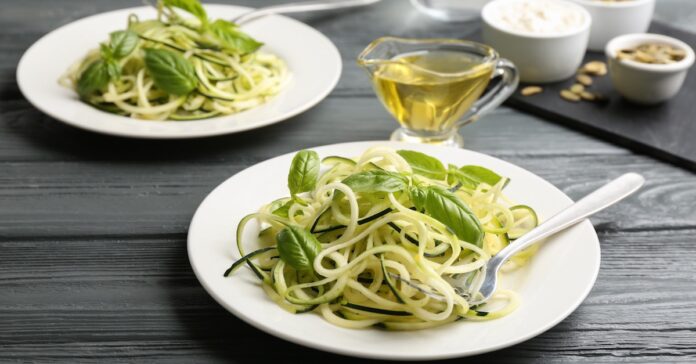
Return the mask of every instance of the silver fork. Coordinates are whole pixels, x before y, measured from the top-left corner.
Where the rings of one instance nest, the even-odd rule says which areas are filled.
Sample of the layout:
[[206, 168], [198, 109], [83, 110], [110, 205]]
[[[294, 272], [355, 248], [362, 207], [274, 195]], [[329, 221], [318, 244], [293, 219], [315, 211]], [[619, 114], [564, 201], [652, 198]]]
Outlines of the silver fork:
[[291, 13], [317, 11], [328, 10], [370, 5], [378, 2], [382, 0], [318, 0], [314, 1], [305, 1], [269, 6], [249, 11], [234, 18], [232, 22], [240, 25], [271, 14]]
[[[496, 290], [497, 284], [497, 274], [501, 266], [510, 258], [520, 251], [547, 237], [578, 223], [587, 217], [608, 207], [630, 195], [641, 187], [645, 179], [637, 173], [628, 173], [610, 182], [559, 213], [516, 240], [490, 259], [488, 263], [478, 271], [459, 275], [455, 278], [446, 278], [450, 284], [454, 287], [456, 292], [467, 299], [472, 306], [481, 304], [488, 300]], [[444, 301], [445, 297], [437, 293], [425, 289], [415, 282], [407, 280], [394, 273], [390, 273], [391, 277], [400, 281], [439, 301]], [[472, 296], [478, 299], [472, 300]]]
[[497, 288], [498, 280], [498, 271], [505, 262], [517, 253], [541, 240], [576, 224], [582, 221], [587, 217], [596, 213], [612, 205], [630, 195], [640, 188], [644, 183], [644, 179], [641, 175], [634, 173], [627, 173], [601, 187], [547, 220], [510, 244], [495, 255], [488, 262], [472, 280], [468, 275], [465, 279], [453, 279], [449, 281], [461, 295], [467, 297], [471, 305], [479, 305], [489, 300]]

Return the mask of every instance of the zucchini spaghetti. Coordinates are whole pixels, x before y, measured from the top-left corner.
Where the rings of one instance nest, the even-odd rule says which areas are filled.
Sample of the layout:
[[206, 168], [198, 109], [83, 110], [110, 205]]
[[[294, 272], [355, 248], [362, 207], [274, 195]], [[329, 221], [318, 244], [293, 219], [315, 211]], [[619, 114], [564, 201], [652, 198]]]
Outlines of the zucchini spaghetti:
[[[62, 85], [74, 89], [83, 101], [102, 110], [139, 119], [156, 120], [195, 120], [236, 113], [261, 105], [278, 93], [288, 80], [288, 71], [284, 62], [276, 55], [259, 51], [262, 44], [243, 32], [233, 23], [220, 19], [210, 20], [198, 0], [159, 0], [157, 4], [157, 19], [141, 20], [135, 15], [129, 15], [127, 29], [111, 33], [109, 41], [88, 52], [86, 56], [71, 66], [59, 81]], [[180, 15], [181, 10], [194, 16], [185, 18]]]
[[[493, 310], [469, 305], [475, 300], [482, 277], [481, 271], [491, 256], [538, 224], [534, 210], [527, 206], [514, 204], [502, 193], [509, 180], [484, 167], [444, 165], [436, 158], [414, 151], [374, 147], [355, 159], [333, 156], [320, 161], [316, 152], [305, 150], [295, 154], [288, 177], [289, 197], [270, 202], [241, 220], [237, 229], [237, 247], [241, 256], [223, 275], [228, 276], [246, 264], [258, 277], [264, 290], [273, 301], [292, 313], [316, 312], [333, 324], [348, 328], [380, 327], [392, 330], [415, 330], [433, 327], [459, 320], [486, 320], [501, 317], [513, 311], [519, 302], [513, 291], [497, 290], [495, 297], [504, 307]], [[257, 222], [260, 247], [248, 252], [243, 239], [251, 221]], [[532, 249], [519, 254], [508, 263], [509, 270], [523, 264], [533, 253]], [[461, 291], [455, 280], [471, 288], [468, 292]]]

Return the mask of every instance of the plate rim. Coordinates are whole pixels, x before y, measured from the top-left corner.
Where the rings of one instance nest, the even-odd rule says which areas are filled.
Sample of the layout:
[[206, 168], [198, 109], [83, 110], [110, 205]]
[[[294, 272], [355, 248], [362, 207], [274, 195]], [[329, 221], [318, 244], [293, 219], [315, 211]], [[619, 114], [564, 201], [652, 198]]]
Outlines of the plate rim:
[[[389, 356], [380, 354], [340, 348], [290, 335], [280, 330], [276, 330], [272, 327], [242, 314], [222, 299], [208, 283], [202, 278], [202, 274], [197, 266], [193, 263], [192, 254], [192, 228], [201, 217], [199, 213], [203, 205], [226, 183], [240, 173], [260, 164], [276, 159], [283, 158], [298, 152], [292, 151], [256, 163], [241, 170], [230, 176], [213, 188], [200, 203], [193, 216], [187, 232], [187, 255], [194, 274], [203, 288], [213, 299], [230, 313], [251, 326], [265, 333], [292, 343], [313, 349], [352, 357], [393, 361], [408, 361], [441, 360], [466, 357], [487, 353], [513, 346], [533, 338], [551, 329], [567, 318], [584, 302], [596, 283], [599, 274], [601, 262], [601, 245], [597, 234], [589, 218], [575, 225], [588, 227], [592, 232], [591, 237], [592, 243], [597, 249], [591, 278], [579, 297], [573, 304], [568, 306], [562, 313], [538, 329], [528, 332], [512, 340], [500, 344], [461, 353], [427, 354], [418, 356], [394, 354]], [[463, 148], [456, 148], [473, 154], [495, 159], [534, 176], [551, 188], [562, 194], [570, 204], [574, 201], [561, 190], [543, 178], [532, 172], [515, 164], [487, 154]], [[408, 143], [378, 140], [376, 141], [362, 141], [338, 143], [308, 147], [307, 149], [311, 149], [361, 144], [366, 148], [371, 146], [388, 144], [393, 145], [410, 145]]]
[[[23, 53], [17, 65], [15, 73], [15, 78], [19, 89], [24, 98], [35, 108], [44, 114], [69, 126], [99, 134], [139, 139], [162, 140], [193, 139], [240, 133], [250, 130], [261, 128], [288, 120], [316, 106], [334, 91], [343, 73], [343, 60], [340, 52], [334, 42], [322, 32], [303, 22], [286, 16], [275, 14], [267, 16], [271, 18], [280, 18], [313, 32], [330, 46], [330, 50], [336, 61], [337, 71], [324, 90], [310, 98], [302, 105], [291, 112], [267, 119], [261, 123], [244, 125], [230, 130], [199, 130], [182, 133], [168, 131], [146, 132], [128, 129], [112, 130], [99, 127], [99, 123], [92, 122], [88, 123], [75, 122], [68, 117], [64, 117], [46, 107], [36, 100], [37, 96], [27, 91], [27, 85], [22, 82], [22, 75], [27, 67], [26, 63], [32, 51], [43, 45], [48, 37], [68, 27], [80, 22], [117, 12], [130, 11], [138, 11], [149, 8], [149, 6], [137, 6], [115, 9], [85, 16], [71, 21], [48, 32], [32, 43]], [[217, 3], [207, 3], [203, 6], [210, 6], [232, 8], [247, 11], [255, 9], [251, 7]], [[177, 124], [199, 123], [200, 119], [192, 121], [177, 121]], [[163, 123], [162, 121], [140, 120], [149, 123]], [[234, 117], [233, 113], [222, 117]], [[123, 117], [128, 120], [132, 118]]]

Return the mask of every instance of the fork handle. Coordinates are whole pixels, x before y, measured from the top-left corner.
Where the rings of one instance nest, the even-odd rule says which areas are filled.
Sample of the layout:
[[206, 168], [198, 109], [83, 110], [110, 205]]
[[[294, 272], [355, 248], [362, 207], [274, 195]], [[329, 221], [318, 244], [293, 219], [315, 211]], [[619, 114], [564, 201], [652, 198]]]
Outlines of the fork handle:
[[497, 271], [500, 266], [515, 254], [539, 241], [573, 225], [629, 196], [641, 187], [645, 180], [641, 175], [634, 173], [627, 173], [610, 182], [591, 193], [522, 236], [496, 254], [489, 263], [489, 267], [493, 268]]
[[382, 0], [309, 0], [311, 1], [306, 1], [283, 4], [265, 7], [250, 11], [235, 18], [233, 22], [241, 25], [241, 24], [249, 22], [258, 18], [272, 14], [291, 13], [330, 10], [352, 7], [369, 5]]

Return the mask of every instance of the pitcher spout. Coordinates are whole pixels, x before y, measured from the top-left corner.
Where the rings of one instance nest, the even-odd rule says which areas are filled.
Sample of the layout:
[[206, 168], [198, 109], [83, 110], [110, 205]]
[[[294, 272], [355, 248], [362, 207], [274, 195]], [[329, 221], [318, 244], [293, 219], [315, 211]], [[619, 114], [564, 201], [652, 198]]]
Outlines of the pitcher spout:
[[367, 71], [371, 76], [380, 65], [391, 62], [398, 52], [394, 45], [398, 40], [398, 38], [392, 37], [381, 37], [370, 43], [359, 55], [356, 62]]

